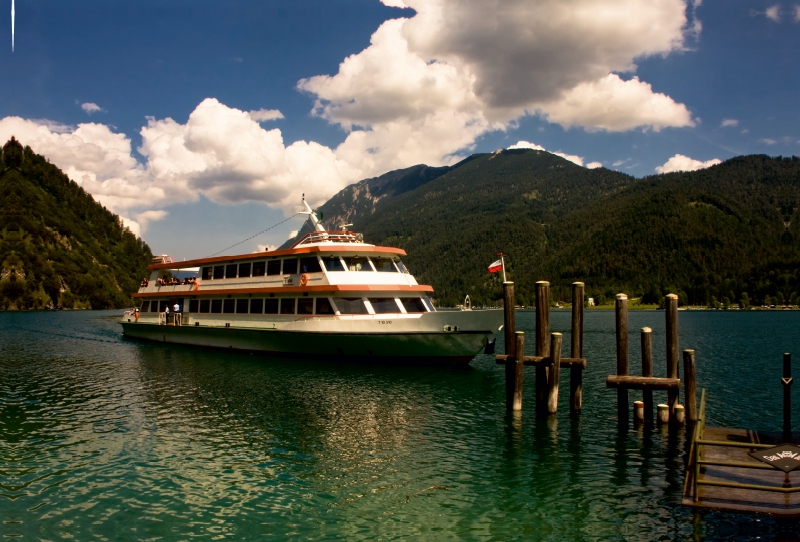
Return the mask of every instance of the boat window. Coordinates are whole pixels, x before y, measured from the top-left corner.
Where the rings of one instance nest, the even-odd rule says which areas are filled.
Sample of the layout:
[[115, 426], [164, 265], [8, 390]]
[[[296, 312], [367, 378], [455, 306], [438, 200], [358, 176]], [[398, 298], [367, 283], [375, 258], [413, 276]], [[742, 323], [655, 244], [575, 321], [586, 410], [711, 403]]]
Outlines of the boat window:
[[309, 314], [313, 314], [313, 298], [305, 297], [307, 298], [299, 298], [297, 304], [297, 314], [301, 314], [304, 315]]
[[344, 267], [341, 260], [338, 256], [330, 256], [323, 259], [325, 267], [327, 271], [344, 271]]
[[364, 257], [344, 257], [346, 267], [351, 271], [373, 271], [368, 258]]
[[292, 274], [297, 274], [297, 258], [292, 258], [283, 260], [283, 275]]
[[223, 309], [223, 313], [230, 314], [234, 313], [235, 311], [235, 301], [237, 300], [231, 299], [226, 299], [224, 300]]
[[421, 298], [401, 298], [401, 302], [407, 313], [423, 313], [427, 311], [423, 302]]
[[280, 314], [295, 314], [295, 298], [284, 298], [280, 300]]
[[201, 273], [201, 280], [210, 280], [212, 277], [212, 268], [210, 267], [203, 267]]
[[225, 267], [221, 265], [222, 266], [215, 266], [213, 272], [213, 279], [220, 279], [224, 278], [224, 275]]
[[238, 276], [241, 278], [244, 277], [250, 277], [251, 275], [251, 269], [252, 263], [248, 262], [249, 263], [243, 263], [239, 264]]
[[267, 275], [270, 276], [280, 275], [281, 267], [281, 260], [272, 260], [267, 263]]
[[435, 312], [436, 310], [433, 305], [429, 297], [425, 296], [422, 300], [430, 312]]
[[265, 261], [255, 262], [254, 261], [252, 269], [252, 276], [257, 277], [264, 276], [265, 272]]
[[394, 264], [391, 258], [385, 258], [380, 257], [376, 258], [373, 258], [373, 263], [375, 267], [378, 272], [397, 272], [397, 269]]
[[316, 314], [329, 315], [335, 314], [328, 298], [316, 298]]
[[222, 304], [223, 300], [221, 299], [214, 299], [212, 300], [211, 301], [211, 313], [222, 313]]
[[202, 300], [200, 300], [200, 307], [199, 312], [202, 313], [209, 313], [210, 311], [210, 300], [206, 299]]
[[225, 279], [236, 278], [237, 276], [237, 271], [238, 267], [237, 264], [230, 264], [226, 266]]
[[410, 273], [403, 263], [399, 258], [394, 258], [394, 262], [399, 270], [399, 271], [403, 273], [410, 274]]
[[336, 298], [335, 301], [336, 306], [341, 314], [368, 314], [365, 304], [361, 298]]
[[263, 314], [263, 299], [250, 299], [250, 314]]
[[279, 314], [279, 308], [278, 299], [264, 299], [264, 314]]
[[394, 298], [369, 298], [370, 304], [372, 305], [373, 309], [376, 314], [399, 313], [400, 310]]
[[300, 263], [300, 267], [301, 273], [310, 273], [321, 272], [321, 268], [318, 260], [316, 256], [301, 258]]
[[199, 300], [195, 299], [191, 299], [193, 300], [190, 300], [189, 308], [189, 312], [192, 313], [197, 313], [199, 308]]
[[237, 299], [236, 302], [236, 313], [244, 313], [244, 314], [248, 313], [249, 305], [249, 299]]
[[158, 311], [163, 313], [168, 306], [169, 308], [169, 301], [167, 300], [161, 300], [159, 304], [160, 306]]
[[150, 301], [144, 301], [139, 309], [140, 312], [147, 312], [149, 311], [149, 307]]

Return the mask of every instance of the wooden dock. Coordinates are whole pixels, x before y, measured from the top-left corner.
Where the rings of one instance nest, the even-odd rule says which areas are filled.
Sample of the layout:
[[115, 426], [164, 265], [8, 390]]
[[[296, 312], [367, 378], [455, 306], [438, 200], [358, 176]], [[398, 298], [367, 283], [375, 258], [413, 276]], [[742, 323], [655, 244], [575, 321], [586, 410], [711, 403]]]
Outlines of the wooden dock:
[[796, 443], [800, 438], [796, 433], [788, 439], [781, 433], [760, 432], [752, 430], [705, 426], [705, 393], [703, 393], [698, 422], [694, 429], [682, 497], [682, 504], [688, 507], [745, 513], [754, 513], [780, 517], [800, 517], [800, 470], [787, 473], [751, 457], [748, 453], [786, 443], [790, 440]]

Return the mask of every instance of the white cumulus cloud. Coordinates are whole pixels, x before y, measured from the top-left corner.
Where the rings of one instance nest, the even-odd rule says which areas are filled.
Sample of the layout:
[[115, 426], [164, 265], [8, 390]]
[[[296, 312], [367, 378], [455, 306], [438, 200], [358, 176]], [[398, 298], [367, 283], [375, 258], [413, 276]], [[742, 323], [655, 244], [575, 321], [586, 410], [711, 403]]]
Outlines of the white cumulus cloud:
[[94, 103], [87, 102], [80, 105], [83, 111], [90, 115], [94, 113], [104, 111], [101, 107]]
[[651, 86], [635, 77], [625, 82], [617, 74], [610, 74], [599, 80], [581, 84], [565, 93], [562, 99], [547, 106], [543, 111], [546, 118], [565, 127], [583, 126], [589, 129], [604, 130], [615, 132], [630, 130], [642, 126], [658, 131], [665, 127], [676, 126], [695, 126], [690, 113], [684, 105], [676, 103], [666, 95], [652, 92]]
[[284, 115], [278, 110], [259, 109], [259, 110], [250, 111], [249, 114], [250, 118], [257, 122], [264, 122], [274, 120], [283, 119]]
[[681, 171], [693, 171], [710, 167], [721, 163], [721, 160], [715, 158], [704, 162], [690, 158], [681, 154], [677, 154], [672, 157], [664, 164], [655, 168], [656, 172], [661, 173], [667, 173]]
[[776, 22], [780, 21], [780, 5], [775, 5], [768, 8], [765, 13], [766, 17]]
[[603, 167], [602, 163], [600, 162], [595, 161], [587, 164], [586, 165], [587, 168], [590, 169], [594, 169]]
[[720, 126], [724, 128], [725, 127], [734, 127], [738, 126], [739, 122], [738, 120], [734, 119], [723, 119]]
[[[690, 17], [698, 3], [687, 0], [497, 0], [382, 0], [385, 5], [413, 9], [399, 13], [403, 17], [384, 22], [373, 34], [367, 48], [342, 60], [336, 73], [305, 78], [297, 86], [314, 100], [312, 113], [344, 128], [347, 137], [335, 148], [310, 141], [285, 142], [279, 129], [265, 129], [259, 123], [284, 118], [278, 110], [241, 111], [209, 98], [198, 105], [185, 121], [150, 118], [141, 130], [143, 163], [135, 159], [130, 138], [100, 123], [85, 123], [72, 128], [13, 117], [0, 119], [0, 138], [14, 136], [48, 158], [111, 210], [124, 215], [142, 231], [157, 217], [145, 214], [178, 203], [196, 201], [201, 195], [219, 203], [260, 202], [293, 213], [304, 191], [313, 206], [325, 201], [349, 183], [418, 163], [450, 165], [472, 150], [479, 138], [489, 132], [513, 128], [521, 117], [535, 115], [562, 126], [594, 131], [657, 130], [695, 125], [689, 109], [635, 76], [637, 60], [684, 50], [687, 36], [694, 37], [701, 26]], [[99, 105], [87, 102], [81, 106], [87, 113], [102, 111]], [[567, 159], [582, 165], [583, 157], [558, 152]]]

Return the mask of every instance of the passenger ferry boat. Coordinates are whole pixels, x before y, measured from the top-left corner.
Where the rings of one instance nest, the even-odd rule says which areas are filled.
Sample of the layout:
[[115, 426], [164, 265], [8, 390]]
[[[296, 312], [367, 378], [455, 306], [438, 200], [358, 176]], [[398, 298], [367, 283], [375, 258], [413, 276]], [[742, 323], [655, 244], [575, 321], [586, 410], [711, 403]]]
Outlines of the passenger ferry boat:
[[[264, 352], [280, 356], [323, 357], [370, 361], [467, 363], [483, 349], [493, 349], [493, 335], [502, 328], [502, 309], [472, 309], [468, 303], [456, 310], [436, 310], [428, 297], [434, 290], [430, 285], [420, 285], [404, 266], [400, 257], [407, 255], [402, 249], [372, 245], [364, 242], [362, 235], [349, 231], [326, 231], [304, 199], [303, 204], [315, 230], [301, 237], [288, 249], [177, 262], [166, 256], [156, 257], [148, 269], [151, 273], [133, 297], [141, 302], [138, 313], [124, 315], [121, 322], [125, 336], [165, 342]], [[178, 282], [171, 278], [180, 271], [194, 268], [197, 278]]]

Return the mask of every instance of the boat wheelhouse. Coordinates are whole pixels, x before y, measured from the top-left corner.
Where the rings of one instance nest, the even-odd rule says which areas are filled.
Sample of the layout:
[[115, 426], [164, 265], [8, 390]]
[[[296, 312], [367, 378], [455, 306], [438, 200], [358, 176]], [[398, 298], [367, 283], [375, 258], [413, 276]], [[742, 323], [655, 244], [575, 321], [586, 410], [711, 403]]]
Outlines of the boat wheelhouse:
[[469, 362], [487, 344], [502, 324], [502, 311], [496, 309], [437, 311], [430, 300], [431, 286], [418, 284], [400, 259], [407, 254], [402, 249], [367, 244], [360, 234], [345, 230], [327, 232], [304, 201], [315, 229], [298, 240], [288, 249], [177, 262], [166, 256], [157, 256], [148, 268], [151, 273], [134, 296], [140, 304], [138, 314], [124, 316], [122, 322], [124, 333], [131, 337], [185, 344], [259, 351], [285, 356], [334, 357], [362, 360], [443, 361]]

